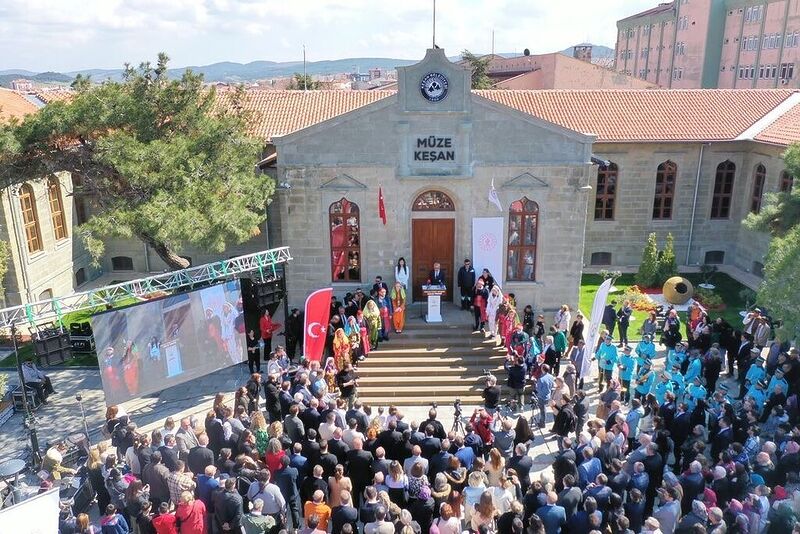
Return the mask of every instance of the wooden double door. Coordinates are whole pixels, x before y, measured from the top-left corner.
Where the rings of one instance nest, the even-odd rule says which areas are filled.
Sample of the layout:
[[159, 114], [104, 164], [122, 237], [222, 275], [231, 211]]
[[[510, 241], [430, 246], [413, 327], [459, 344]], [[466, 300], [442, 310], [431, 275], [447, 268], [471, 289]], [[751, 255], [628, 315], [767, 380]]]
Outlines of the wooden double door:
[[412, 293], [414, 301], [423, 301], [425, 298], [420, 287], [426, 283], [434, 263], [439, 262], [446, 278], [447, 293], [445, 300], [452, 301], [454, 288], [455, 274], [452, 270], [454, 265], [455, 219], [412, 219], [412, 279], [413, 289]]

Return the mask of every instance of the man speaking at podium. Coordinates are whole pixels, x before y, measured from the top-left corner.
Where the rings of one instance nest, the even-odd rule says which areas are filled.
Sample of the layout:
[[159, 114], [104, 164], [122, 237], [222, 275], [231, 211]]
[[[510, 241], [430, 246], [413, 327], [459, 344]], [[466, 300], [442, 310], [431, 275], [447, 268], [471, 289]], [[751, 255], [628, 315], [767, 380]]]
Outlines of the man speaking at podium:
[[444, 271], [442, 270], [439, 262], [435, 262], [433, 266], [433, 270], [430, 271], [429, 276], [429, 285], [438, 286], [445, 286], [445, 279], [446, 279]]

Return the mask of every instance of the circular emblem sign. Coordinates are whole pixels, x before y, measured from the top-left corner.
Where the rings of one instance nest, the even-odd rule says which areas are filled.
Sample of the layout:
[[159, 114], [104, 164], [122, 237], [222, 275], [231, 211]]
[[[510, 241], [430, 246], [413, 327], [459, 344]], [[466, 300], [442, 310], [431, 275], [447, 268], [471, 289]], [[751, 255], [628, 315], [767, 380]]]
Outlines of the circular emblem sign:
[[420, 84], [420, 89], [423, 96], [428, 100], [432, 102], [438, 102], [444, 99], [447, 95], [449, 82], [447, 78], [442, 74], [435, 71], [424, 76]]

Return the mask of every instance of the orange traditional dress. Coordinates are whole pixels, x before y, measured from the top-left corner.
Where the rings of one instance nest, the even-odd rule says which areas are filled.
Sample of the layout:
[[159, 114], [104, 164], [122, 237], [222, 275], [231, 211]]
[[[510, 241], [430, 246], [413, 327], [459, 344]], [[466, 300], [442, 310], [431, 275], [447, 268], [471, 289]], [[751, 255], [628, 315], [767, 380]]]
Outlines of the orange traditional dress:
[[406, 306], [406, 296], [405, 289], [398, 282], [393, 288], [390, 295], [393, 311], [393, 325], [396, 333], [401, 333], [404, 327], [405, 318], [404, 314]]
[[335, 331], [333, 343], [334, 361], [337, 370], [342, 370], [347, 364], [352, 362], [351, 357], [351, 349], [350, 340], [343, 329], [340, 328]]

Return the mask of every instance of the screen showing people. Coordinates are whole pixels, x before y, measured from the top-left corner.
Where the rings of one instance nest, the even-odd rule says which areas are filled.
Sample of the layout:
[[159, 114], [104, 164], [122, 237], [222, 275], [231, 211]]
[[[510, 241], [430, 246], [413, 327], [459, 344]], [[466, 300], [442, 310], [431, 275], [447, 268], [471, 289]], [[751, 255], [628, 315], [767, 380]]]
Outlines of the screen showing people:
[[243, 361], [246, 356], [245, 328], [239, 280], [235, 280], [198, 290], [96, 315], [90, 319], [97, 347], [103, 387], [108, 405], [116, 404], [175, 385]]

